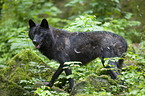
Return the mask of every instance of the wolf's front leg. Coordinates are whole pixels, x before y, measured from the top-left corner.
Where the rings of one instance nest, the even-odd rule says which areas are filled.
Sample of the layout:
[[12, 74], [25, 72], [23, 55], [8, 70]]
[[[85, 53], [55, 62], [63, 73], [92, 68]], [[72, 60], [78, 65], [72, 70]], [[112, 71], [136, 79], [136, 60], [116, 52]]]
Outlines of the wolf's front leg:
[[51, 81], [48, 83], [50, 84], [46, 84], [50, 87], [52, 87], [55, 81], [62, 72], [63, 70], [63, 65], [60, 64], [59, 68], [57, 70], [52, 77]]

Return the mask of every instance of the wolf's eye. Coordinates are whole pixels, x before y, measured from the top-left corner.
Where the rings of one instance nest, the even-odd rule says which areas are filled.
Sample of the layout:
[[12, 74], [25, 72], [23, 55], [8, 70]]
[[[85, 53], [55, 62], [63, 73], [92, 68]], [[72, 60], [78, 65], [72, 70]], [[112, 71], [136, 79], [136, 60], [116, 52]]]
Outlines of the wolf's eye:
[[32, 37], [34, 37], [34, 31], [32, 34]]

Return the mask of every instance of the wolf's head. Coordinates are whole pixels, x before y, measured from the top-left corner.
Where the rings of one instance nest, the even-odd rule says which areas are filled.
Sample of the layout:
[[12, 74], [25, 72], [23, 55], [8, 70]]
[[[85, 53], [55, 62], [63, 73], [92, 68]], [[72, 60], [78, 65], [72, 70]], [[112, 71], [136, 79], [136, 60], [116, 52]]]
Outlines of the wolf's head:
[[41, 23], [39, 24], [35, 24], [30, 18], [29, 23], [30, 28], [29, 31], [29, 35], [30, 39], [34, 42], [33, 43], [37, 49], [41, 48], [43, 46], [47, 43], [47, 46], [50, 46], [50, 40], [51, 42], [50, 38], [51, 40], [50, 32], [51, 34], [50, 29], [48, 23], [46, 19], [43, 19]]

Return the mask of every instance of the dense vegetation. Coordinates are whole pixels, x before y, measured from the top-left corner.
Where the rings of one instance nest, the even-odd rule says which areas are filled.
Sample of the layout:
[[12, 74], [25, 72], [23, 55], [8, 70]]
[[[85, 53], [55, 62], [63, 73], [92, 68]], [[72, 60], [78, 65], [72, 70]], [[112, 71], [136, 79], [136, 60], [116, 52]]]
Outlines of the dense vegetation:
[[[86, 89], [85, 94], [107, 95], [120, 94], [134, 96], [139, 95], [137, 96], [142, 96], [145, 92], [145, 50], [145, 19], [144, 8], [145, 1], [141, 0], [135, 1], [137, 0], [77, 0], [62, 0], [61, 2], [58, 0], [1, 0], [0, 3], [0, 70], [8, 66], [4, 64], [23, 49], [30, 49], [37, 53], [47, 63], [53, 68], [57, 68], [58, 64], [55, 62], [51, 62], [45, 57], [40, 54], [34, 47], [32, 43], [28, 37], [28, 19], [32, 19], [37, 22], [41, 22], [42, 18], [46, 18], [51, 26], [67, 30], [72, 32], [77, 31], [87, 31], [104, 30], [113, 32], [122, 36], [127, 40], [129, 47], [128, 51], [126, 54], [125, 66], [120, 76], [121, 79], [125, 82], [123, 86], [125, 90], [122, 92], [118, 89], [122, 86], [112, 86], [113, 90], [112, 92], [107, 92], [102, 89], [102, 92], [97, 93], [96, 91], [91, 92], [91, 88]], [[90, 64], [86, 66], [81, 67], [73, 66], [74, 72], [73, 70], [73, 75], [77, 82], [84, 79], [90, 74], [96, 74], [95, 69], [99, 66], [97, 65], [102, 63], [97, 59]], [[57, 94], [53, 91], [45, 90], [44, 86], [33, 91], [38, 94], [44, 96], [47, 94], [52, 95]], [[62, 93], [65, 95], [69, 95], [66, 93]], [[59, 95], [61, 96], [62, 94], [61, 92]], [[65, 76], [62, 75], [60, 78]], [[28, 80], [24, 82], [29, 82]]]

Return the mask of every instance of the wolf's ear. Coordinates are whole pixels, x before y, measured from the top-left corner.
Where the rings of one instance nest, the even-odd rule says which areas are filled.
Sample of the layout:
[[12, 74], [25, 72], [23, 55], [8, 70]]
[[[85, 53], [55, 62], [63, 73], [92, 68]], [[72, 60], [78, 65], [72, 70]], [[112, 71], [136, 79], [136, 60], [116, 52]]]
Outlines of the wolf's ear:
[[49, 28], [49, 27], [48, 23], [46, 19], [43, 19], [40, 25], [41, 27], [45, 28]]
[[30, 28], [37, 26], [36, 25], [30, 18], [29, 23]]

